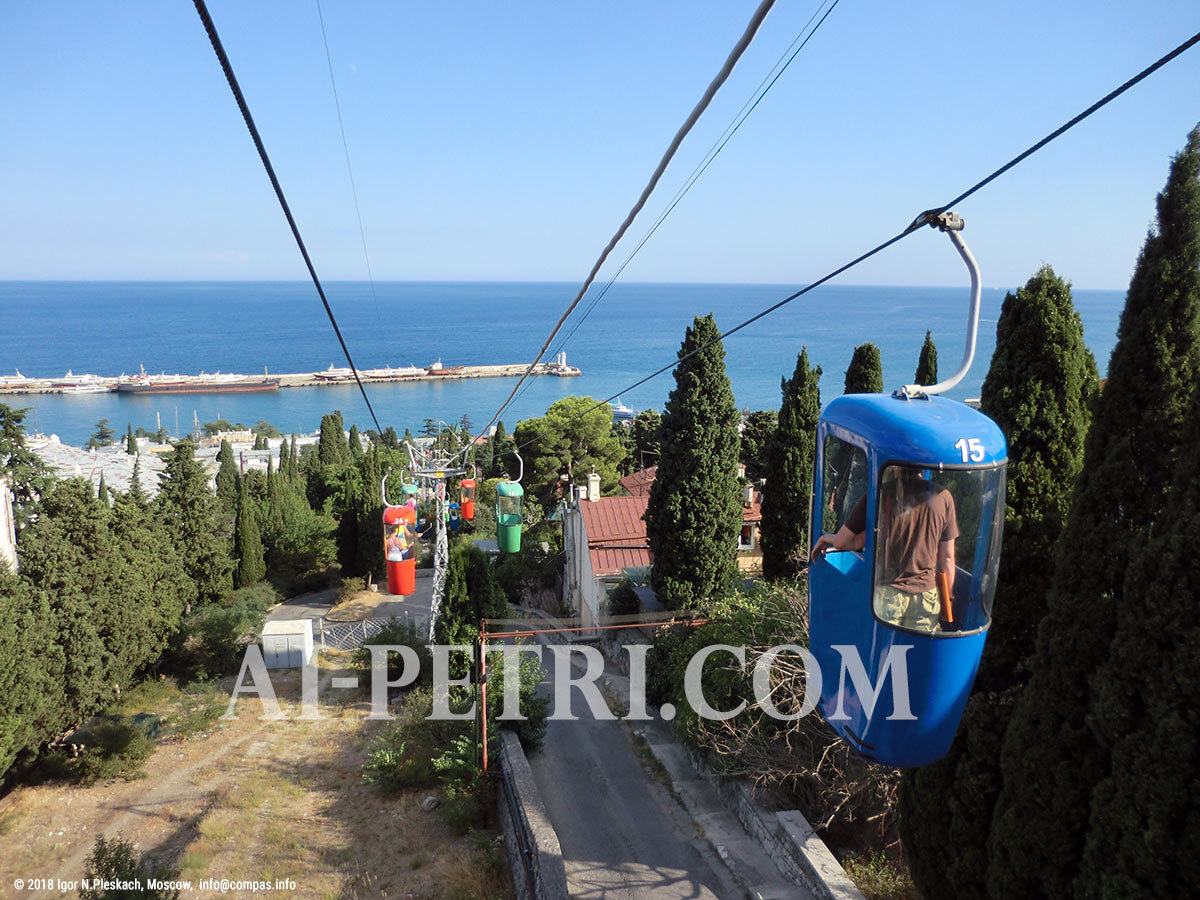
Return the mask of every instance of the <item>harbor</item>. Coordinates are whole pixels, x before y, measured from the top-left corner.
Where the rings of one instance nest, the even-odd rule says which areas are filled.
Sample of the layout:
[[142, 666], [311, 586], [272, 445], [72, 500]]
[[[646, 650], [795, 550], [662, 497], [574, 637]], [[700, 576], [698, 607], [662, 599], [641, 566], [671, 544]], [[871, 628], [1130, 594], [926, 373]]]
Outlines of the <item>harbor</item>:
[[[70, 370], [57, 378], [34, 378], [23, 376], [18, 369], [15, 375], [0, 375], [0, 394], [92, 394], [113, 392], [127, 394], [185, 394], [266, 392], [285, 388], [314, 387], [355, 383], [354, 372], [348, 367], [331, 366], [327, 369], [313, 372], [272, 374], [265, 369], [261, 375], [223, 373], [187, 375], [177, 374], [147, 374], [144, 370], [135, 375], [103, 376], [88, 373], [77, 375]], [[364, 384], [385, 384], [491, 378], [518, 377], [529, 369], [529, 363], [478, 365], [443, 365], [440, 360], [427, 367], [389, 367], [358, 370], [358, 375]], [[581, 375], [581, 369], [567, 364], [565, 353], [560, 353], [554, 361], [535, 364], [530, 375], [539, 376], [574, 377]]]

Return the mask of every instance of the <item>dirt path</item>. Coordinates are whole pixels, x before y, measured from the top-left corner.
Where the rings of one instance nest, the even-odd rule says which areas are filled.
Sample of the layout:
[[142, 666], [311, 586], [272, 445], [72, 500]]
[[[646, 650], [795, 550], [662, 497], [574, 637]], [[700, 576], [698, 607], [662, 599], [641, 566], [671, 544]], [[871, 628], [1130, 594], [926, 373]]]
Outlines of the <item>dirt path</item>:
[[[201, 889], [200, 879], [292, 881], [295, 887], [273, 895], [306, 898], [440, 898], [449, 895], [509, 898], [504, 872], [497, 873], [489, 835], [481, 839], [454, 836], [438, 814], [420, 808], [428, 789], [387, 796], [362, 780], [362, 765], [383, 723], [364, 720], [369, 708], [362, 696], [330, 687], [336, 671], [321, 673], [321, 719], [299, 720], [299, 673], [272, 674], [284, 721], [262, 720], [257, 698], [239, 699], [236, 720], [212, 723], [206, 734], [188, 739], [164, 739], [143, 766], [146, 778], [84, 787], [60, 783], [18, 788], [0, 803], [0, 896], [9, 896], [14, 880], [57, 879], [70, 883], [81, 878], [97, 834], [121, 836], [195, 886], [182, 894], [189, 900], [250, 894]], [[62, 891], [21, 892], [22, 897], [75, 897], [75, 887]]]

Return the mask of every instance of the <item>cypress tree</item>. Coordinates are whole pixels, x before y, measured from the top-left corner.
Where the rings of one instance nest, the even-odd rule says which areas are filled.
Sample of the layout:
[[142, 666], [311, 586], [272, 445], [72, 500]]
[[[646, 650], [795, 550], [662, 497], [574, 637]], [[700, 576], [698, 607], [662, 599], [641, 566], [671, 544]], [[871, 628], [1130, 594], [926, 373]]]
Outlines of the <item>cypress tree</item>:
[[361, 479], [357, 505], [358, 533], [356, 571], [365, 576], [380, 576], [384, 571], [382, 509], [380, 486], [383, 476], [379, 451], [373, 446], [364, 456], [361, 466]]
[[[295, 481], [299, 479], [300, 475], [300, 456], [297, 435], [292, 433], [288, 450], [287, 466], [285, 475], [289, 481]], [[281, 459], [280, 468], [283, 469], [283, 448], [281, 444]]]
[[236, 511], [238, 504], [238, 489], [239, 475], [231, 444], [226, 440], [222, 440], [217, 457], [219, 468], [215, 480], [217, 497], [223, 509], [232, 515]]
[[1137, 533], [1155, 521], [1163, 509], [1180, 444], [1180, 430], [1200, 373], [1200, 178], [1200, 130], [1191, 132], [1187, 146], [1173, 161], [1167, 184], [1157, 199], [1157, 225], [1147, 237], [1132, 278], [1109, 367], [1107, 385], [1097, 401], [1094, 421], [1086, 442], [1084, 468], [1055, 556], [1055, 574], [1046, 617], [1040, 629], [1031, 678], [1013, 714], [1001, 755], [1004, 786], [996, 808], [988, 882], [993, 896], [1067, 896], [1081, 867], [1092, 791], [1110, 773], [1111, 713], [1090, 705], [1089, 684], [1108, 656], [1118, 615], [1147, 616], [1162, 599], [1143, 590], [1124, 591], [1130, 548]]
[[766, 464], [766, 480], [763, 486], [761, 534], [764, 579], [796, 579], [806, 564], [807, 530], [816, 441], [816, 429], [820, 411], [819, 383], [821, 367], [810, 368], [806, 347], [798, 355], [795, 371], [790, 380], [781, 380], [782, 403], [775, 432], [768, 444]]
[[661, 451], [661, 416], [655, 409], [648, 409], [640, 412], [634, 418], [630, 429], [633, 446], [633, 466], [636, 471], [657, 465]]
[[149, 496], [142, 487], [140, 477], [140, 458], [135, 460], [130, 482], [130, 487], [126, 495], [130, 500], [145, 509], [149, 503]]
[[276, 472], [273, 467], [273, 459], [269, 458], [266, 480], [266, 532], [277, 535], [282, 529], [284, 504], [282, 496], [284, 478], [282, 471]]
[[184, 439], [167, 458], [165, 471], [160, 478], [161, 486], [155, 501], [158, 517], [165, 527], [182, 562], [183, 568], [195, 586], [197, 603], [205, 604], [224, 600], [232, 587], [228, 527], [219, 523], [217, 499], [209, 487], [207, 474], [194, 457], [194, 444]]
[[778, 413], [775, 409], [752, 411], [743, 419], [740, 439], [740, 461], [745, 467], [745, 478], [751, 482], [756, 482], [765, 477], [768, 452], [778, 426]]
[[936, 384], [938, 380], [937, 357], [937, 352], [935, 344], [931, 336], [931, 332], [927, 330], [924, 342], [921, 349], [918, 363], [914, 378], [914, 384], [927, 386]]
[[322, 468], [347, 464], [350, 460], [350, 450], [343, 428], [342, 418], [339, 411], [322, 416], [318, 449], [318, 462]]
[[486, 476], [490, 478], [510, 478], [517, 474], [517, 466], [516, 459], [512, 452], [516, 450], [516, 441], [506, 432], [503, 421], [499, 421], [491, 441], [492, 445], [492, 467]]
[[234, 543], [237, 564], [234, 573], [234, 586], [238, 588], [247, 587], [261, 581], [266, 575], [262, 542], [256, 518], [253, 512], [243, 480], [237, 478], [237, 498]]
[[1111, 772], [1093, 793], [1084, 859], [1075, 888], [1078, 897], [1185, 897], [1200, 883], [1200, 828], [1195, 810], [1200, 809], [1200, 725], [1197, 698], [1200, 694], [1200, 629], [1195, 616], [1196, 588], [1200, 583], [1200, 419], [1200, 392], [1196, 392], [1167, 505], [1152, 530], [1139, 537], [1125, 581], [1125, 596], [1146, 597], [1148, 602], [1119, 609], [1111, 656], [1093, 681], [1093, 712], [1106, 745], [1111, 746]]
[[337, 536], [338, 558], [344, 576], [352, 576], [360, 574], [358, 569], [359, 555], [358, 543], [359, 537], [359, 524], [358, 519], [360, 488], [359, 469], [355, 467], [347, 467], [343, 477], [339, 503], [339, 512]]
[[676, 385], [669, 397], [662, 420], [661, 457], [645, 515], [649, 545], [654, 556], [652, 584], [660, 602], [668, 609], [701, 606], [733, 583], [737, 575], [737, 540], [742, 525], [740, 487], [737, 475], [740, 418], [724, 363], [725, 353], [713, 315], [697, 317], [686, 332], [674, 374]]
[[845, 393], [881, 393], [883, 388], [882, 365], [880, 351], [874, 344], [869, 342], [855, 347], [851, 362], [845, 373]]
[[988, 642], [971, 697], [950, 752], [937, 763], [903, 773], [900, 790], [900, 828], [913, 876], [927, 900], [986, 897], [987, 838], [1001, 784], [999, 750], [1015, 703], [1026, 683], [1038, 625], [1044, 616], [1053, 566], [1049, 550], [1057, 541], [1070, 504], [1071, 492], [1083, 462], [1083, 445], [1090, 422], [1088, 406], [1099, 383], [1094, 359], [1085, 345], [1082, 324], [1073, 307], [1069, 286], [1045, 265], [1021, 289], [1005, 297], [997, 327], [996, 347], [981, 393], [981, 409], [1000, 426], [1008, 441], [1008, 488], [1003, 550]]
[[98, 500], [105, 505], [108, 506], [110, 502], [110, 494], [106, 482], [105, 473], [101, 471], [97, 492]]
[[349, 434], [349, 448], [351, 461], [356, 462], [362, 459], [363, 452], [360, 434], [356, 425], [352, 425]]
[[137, 455], [138, 451], [136, 438], [133, 431], [131, 423], [128, 423], [127, 429], [127, 433], [125, 441], [126, 453], [129, 455]]

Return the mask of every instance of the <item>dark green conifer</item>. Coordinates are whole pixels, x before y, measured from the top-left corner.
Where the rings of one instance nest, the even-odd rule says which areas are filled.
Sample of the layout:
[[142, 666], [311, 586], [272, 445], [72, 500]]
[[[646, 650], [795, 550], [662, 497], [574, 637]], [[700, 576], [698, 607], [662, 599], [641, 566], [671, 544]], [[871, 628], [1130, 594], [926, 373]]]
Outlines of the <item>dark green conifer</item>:
[[845, 393], [881, 393], [883, 388], [882, 365], [880, 351], [873, 343], [869, 342], [855, 347], [851, 362], [845, 373]]
[[487, 474], [487, 478], [499, 478], [508, 479], [514, 477], [517, 473], [517, 463], [516, 458], [513, 454], [517, 447], [516, 442], [505, 430], [503, 421], [499, 421], [491, 441], [492, 445], [492, 467]]
[[338, 496], [338, 528], [336, 537], [338, 546], [338, 559], [344, 576], [358, 575], [359, 551], [358, 545], [359, 533], [359, 521], [360, 476], [361, 458], [358, 466], [348, 467], [344, 472], [341, 490]]
[[693, 325], [687, 329], [674, 374], [676, 386], [671, 392], [662, 419], [661, 456], [645, 516], [649, 544], [654, 557], [652, 584], [659, 600], [668, 609], [702, 607], [717, 594], [729, 587], [737, 576], [737, 542], [742, 524], [740, 484], [737, 473], [739, 450], [738, 426], [740, 418], [724, 363], [725, 353], [713, 315], [695, 318]]
[[5, 662], [0, 668], [0, 761], [0, 779], [21, 754], [34, 751], [45, 742], [57, 736], [60, 728], [68, 724], [61, 719], [61, 711], [65, 704], [63, 675], [65, 666], [63, 650], [58, 641], [55, 617], [45, 594], [29, 582], [14, 575], [4, 563], [0, 563], [0, 658]]
[[110, 493], [106, 483], [105, 474], [102, 469], [98, 485], [97, 496], [100, 502], [107, 506], [110, 504]]
[[318, 462], [322, 468], [344, 465], [350, 461], [350, 452], [343, 426], [340, 410], [322, 417], [318, 447]]
[[914, 378], [914, 384], [927, 386], [937, 384], [938, 378], [938, 367], [936, 346], [931, 336], [931, 332], [927, 330], [924, 342], [921, 349], [918, 363]]
[[140, 473], [140, 459], [136, 459], [134, 464], [130, 482], [130, 487], [126, 495], [134, 503], [143, 508], [147, 507], [149, 503], [149, 496], [143, 488], [141, 484]]
[[234, 588], [247, 587], [261, 581], [266, 575], [263, 548], [258, 525], [243, 480], [239, 477], [236, 482], [237, 492], [236, 515], [234, 535], [235, 554], [237, 562], [234, 574]]
[[154, 503], [159, 517], [165, 526], [180, 557], [185, 571], [195, 586], [199, 604], [223, 601], [232, 588], [228, 522], [220, 523], [216, 496], [209, 487], [207, 474], [194, 457], [194, 445], [186, 440], [178, 443], [166, 461], [166, 469], [160, 477], [161, 487]]
[[1124, 596], [1146, 599], [1118, 610], [1111, 655], [1094, 678], [1092, 708], [1106, 746], [1112, 747], [1110, 773], [1093, 792], [1085, 853], [1075, 886], [1075, 897], [1189, 897], [1200, 882], [1200, 829], [1195, 812], [1200, 808], [1200, 727], [1197, 698], [1200, 694], [1200, 629], [1195, 616], [1196, 592], [1200, 577], [1200, 392], [1196, 392], [1167, 504], [1156, 523], [1137, 539], [1125, 579]]
[[127, 432], [125, 443], [126, 453], [129, 455], [137, 455], [138, 451], [137, 442], [131, 423], [128, 423]]
[[634, 470], [641, 470], [657, 465], [660, 457], [661, 449], [661, 416], [656, 409], [648, 409], [640, 412], [634, 417], [631, 428], [633, 464]]
[[233, 515], [237, 509], [238, 501], [238, 485], [239, 475], [231, 444], [226, 440], [222, 440], [217, 457], [219, 467], [216, 477], [216, 495], [222, 507], [228, 514]]
[[372, 446], [360, 463], [361, 475], [357, 508], [358, 526], [357, 559], [355, 570], [360, 574], [378, 579], [384, 572], [382, 512], [383, 508], [380, 490], [383, 474], [379, 450]]
[[95, 424], [95, 430], [89, 441], [89, 447], [103, 447], [113, 445], [115, 438], [115, 433], [110, 426], [107, 418], [102, 418]]
[[38, 497], [47, 490], [50, 480], [46, 466], [36, 454], [28, 449], [25, 440], [25, 428], [24, 423], [28, 409], [15, 409], [0, 402], [0, 473], [7, 481], [14, 498], [14, 516], [19, 530], [28, 520]]
[[[289, 481], [295, 481], [299, 479], [301, 475], [300, 468], [300, 455], [297, 435], [293, 433], [291, 436], [288, 451], [287, 467], [285, 475]], [[283, 468], [283, 449], [281, 444], [281, 468]]]
[[741, 461], [746, 469], [746, 478], [753, 483], [765, 477], [770, 445], [777, 430], [779, 414], [775, 409], [752, 411], [744, 420], [741, 435]]
[[349, 447], [351, 460], [356, 462], [362, 458], [363, 452], [361, 437], [356, 425], [352, 425], [349, 434]]
[[1180, 431], [1200, 373], [1200, 127], [1190, 134], [1187, 146], [1174, 160], [1166, 187], [1158, 197], [1158, 222], [1147, 238], [1132, 279], [1103, 390], [1086, 443], [1084, 468], [1055, 557], [1055, 575], [1046, 618], [1039, 631], [1032, 676], [1013, 714], [1001, 756], [1004, 785], [994, 817], [988, 884], [993, 896], [1068, 896], [1080, 871], [1089, 824], [1087, 814], [1094, 787], [1110, 774], [1116, 712], [1093, 706], [1089, 686], [1111, 652], [1115, 624], [1127, 616], [1148, 616], [1163, 598], [1143, 590], [1125, 591], [1130, 546], [1162, 511], [1181, 442]]
[[901, 832], [914, 878], [926, 900], [987, 897], [987, 839], [1001, 783], [999, 752], [1014, 704], [1025, 685], [1039, 623], [1045, 615], [1049, 583], [1053, 573], [1051, 549], [1059, 537], [1083, 458], [1083, 444], [1090, 422], [1089, 404], [1099, 384], [1095, 362], [1085, 344], [1082, 323], [1072, 304], [1070, 287], [1045, 265], [1021, 289], [1005, 297], [997, 327], [996, 347], [981, 393], [981, 409], [1000, 426], [1008, 441], [1007, 509], [1002, 557], [987, 648], [953, 747], [940, 762], [903, 773], [900, 792]]
[[816, 441], [816, 427], [820, 412], [819, 384], [821, 367], [810, 368], [807, 351], [804, 347], [798, 356], [795, 370], [791, 380], [781, 380], [782, 400], [777, 429], [768, 444], [766, 464], [766, 480], [763, 486], [761, 532], [763, 575], [768, 580], [797, 578], [807, 562], [807, 531]]

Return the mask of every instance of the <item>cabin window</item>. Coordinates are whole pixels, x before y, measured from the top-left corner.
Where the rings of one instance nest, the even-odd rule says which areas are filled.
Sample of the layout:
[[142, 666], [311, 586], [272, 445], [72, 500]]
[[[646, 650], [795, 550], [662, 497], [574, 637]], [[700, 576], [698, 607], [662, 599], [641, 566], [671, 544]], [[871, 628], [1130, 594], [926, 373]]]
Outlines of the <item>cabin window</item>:
[[[988, 625], [996, 580], [1004, 507], [1005, 473], [1003, 467], [938, 471], [895, 465], [884, 467], [879, 486], [875, 525], [875, 614], [881, 621], [908, 630], [926, 633], [973, 631]], [[946, 572], [946, 581], [939, 585], [938, 571]]]
[[866, 454], [862, 449], [832, 436], [826, 436], [823, 450], [824, 468], [822, 480], [823, 486], [822, 509], [822, 530], [833, 535], [845, 524], [856, 504], [866, 496], [868, 482]]

